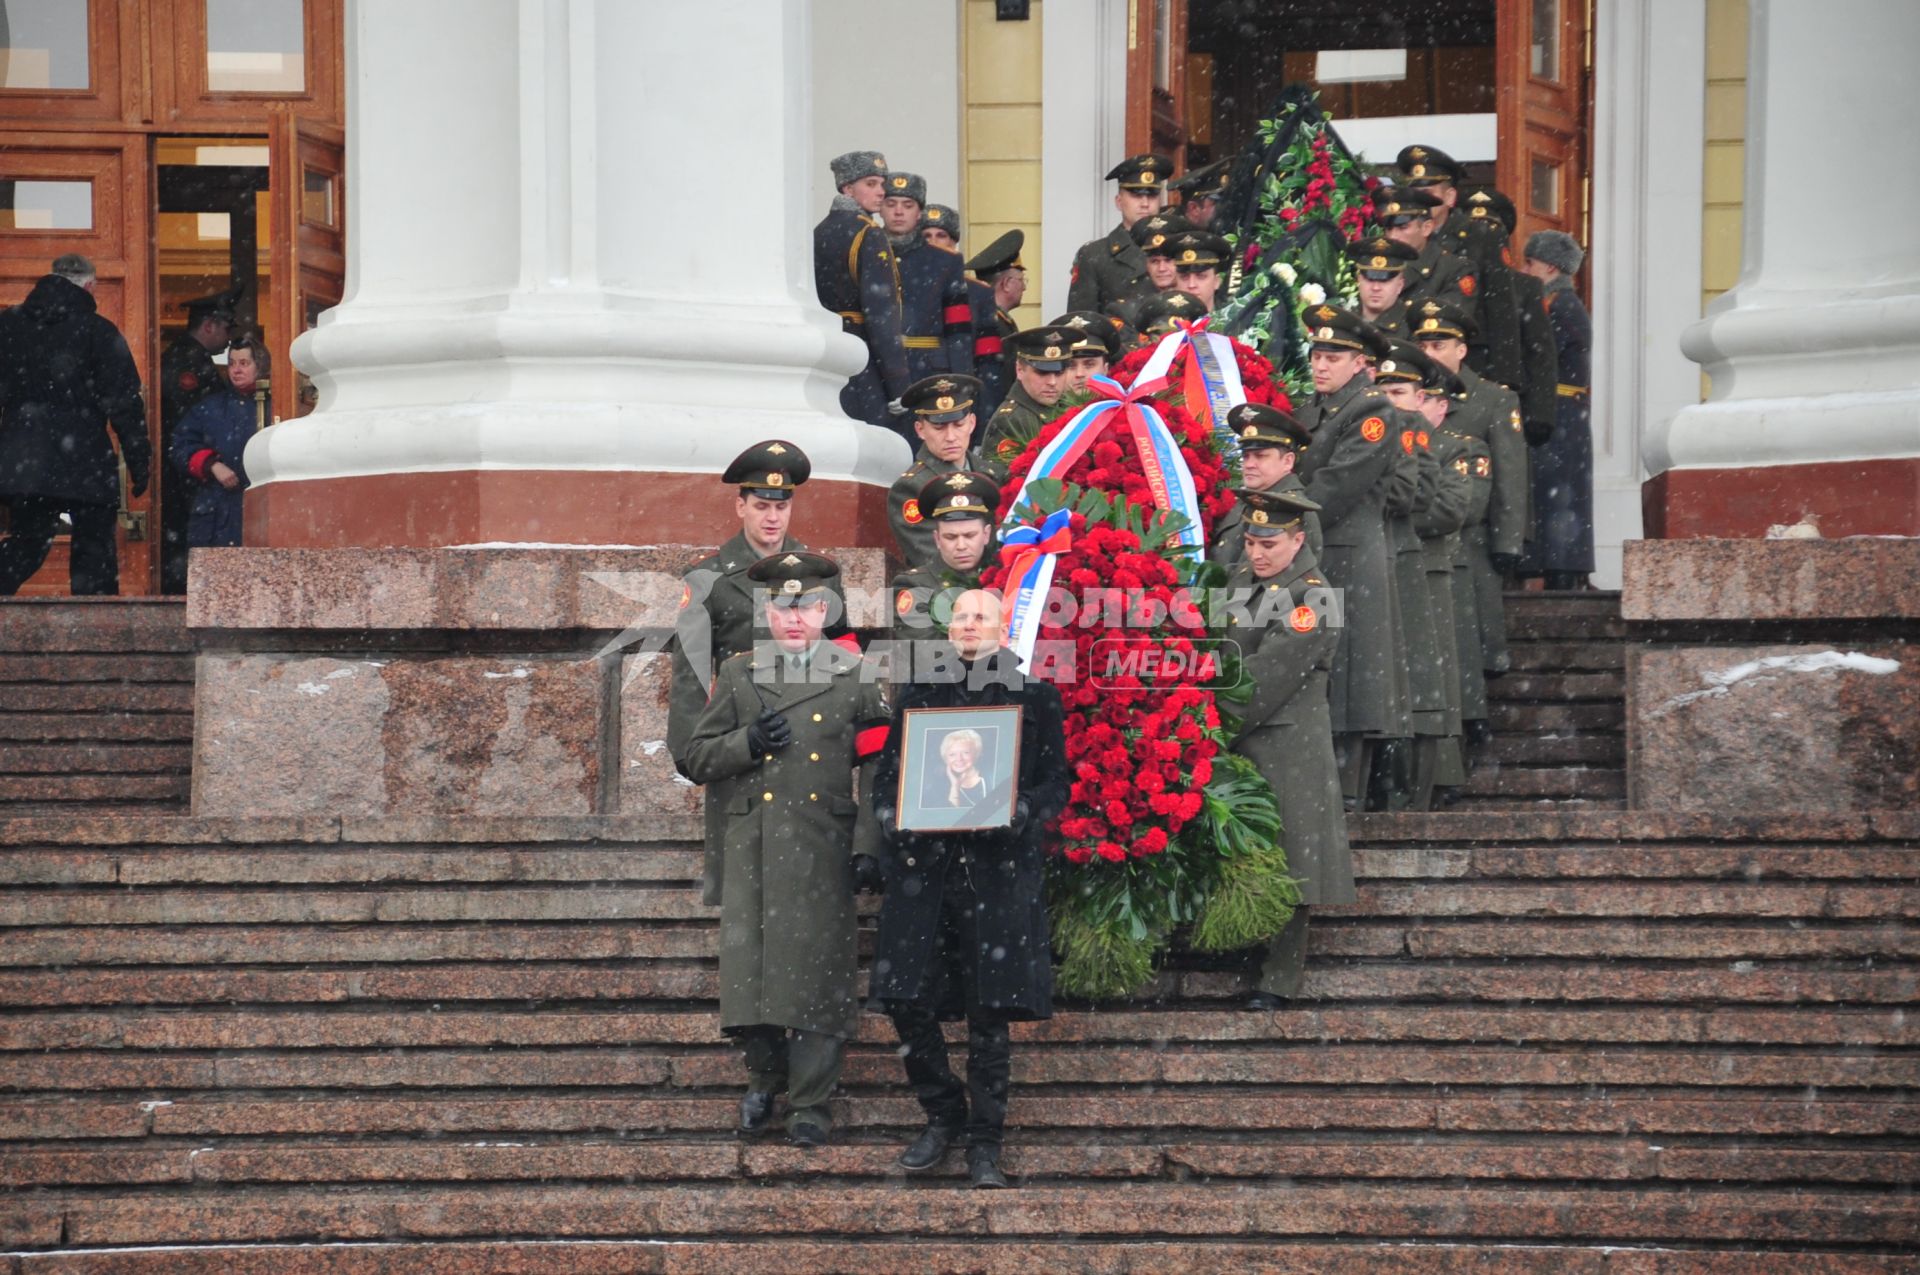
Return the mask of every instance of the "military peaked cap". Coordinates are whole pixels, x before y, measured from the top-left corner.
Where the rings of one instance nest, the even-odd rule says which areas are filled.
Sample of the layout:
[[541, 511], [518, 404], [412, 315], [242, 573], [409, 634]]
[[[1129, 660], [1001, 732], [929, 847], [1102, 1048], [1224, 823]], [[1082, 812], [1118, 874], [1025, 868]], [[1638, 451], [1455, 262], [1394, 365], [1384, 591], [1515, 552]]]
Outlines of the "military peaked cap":
[[937, 521], [972, 518], [990, 522], [994, 519], [1000, 497], [1000, 489], [989, 475], [971, 471], [961, 471], [940, 476], [926, 483], [918, 494], [918, 504], [928, 518]]
[[1168, 244], [1177, 268], [1218, 268], [1230, 255], [1231, 247], [1224, 237], [1198, 229], [1185, 231], [1175, 236]]
[[1142, 303], [1138, 313], [1138, 328], [1142, 333], [1153, 334], [1171, 331], [1174, 318], [1195, 322], [1208, 314], [1205, 304], [1193, 294], [1177, 290], [1158, 294]]
[[1349, 244], [1344, 251], [1358, 270], [1400, 272], [1419, 260], [1419, 253], [1411, 246], [1381, 235], [1375, 235]]
[[982, 390], [982, 382], [972, 376], [954, 373], [942, 373], [913, 382], [902, 394], [901, 403], [918, 418], [933, 423], [944, 423], [963, 419], [973, 411], [974, 404]]
[[722, 474], [722, 482], [743, 488], [743, 494], [753, 494], [767, 499], [784, 500], [810, 477], [811, 465], [807, 456], [796, 444], [782, 440], [770, 440], [752, 445], [736, 457]]
[[1075, 329], [1050, 326], [1023, 331], [1010, 338], [1017, 359], [1042, 372], [1062, 371], [1073, 356], [1072, 348], [1079, 334]]
[[1417, 187], [1457, 182], [1464, 174], [1464, 167], [1444, 152], [1426, 145], [1410, 145], [1399, 152], [1396, 165], [1408, 185]]
[[1114, 317], [1091, 311], [1074, 311], [1052, 320], [1048, 326], [1072, 329], [1075, 336], [1072, 352], [1076, 356], [1098, 355], [1107, 358], [1111, 358], [1120, 341], [1120, 321]]
[[1116, 180], [1122, 189], [1143, 190], [1160, 190], [1172, 173], [1173, 165], [1166, 157], [1154, 154], [1141, 154], [1123, 160], [1107, 173], [1107, 179]]
[[1358, 314], [1346, 309], [1324, 303], [1306, 310], [1301, 317], [1312, 346], [1377, 354], [1385, 351], [1384, 339], [1376, 329]]
[[775, 605], [793, 605], [816, 600], [828, 592], [831, 585], [840, 576], [840, 569], [832, 559], [817, 553], [796, 550], [774, 554], [761, 559], [748, 568], [747, 575], [749, 579], [766, 587]]
[[1174, 237], [1192, 228], [1190, 223], [1178, 215], [1171, 213], [1161, 213], [1137, 221], [1129, 232], [1134, 241], [1142, 250], [1145, 255], [1168, 255], [1170, 250], [1167, 246]]
[[1283, 448], [1297, 452], [1306, 450], [1311, 441], [1312, 434], [1288, 413], [1272, 406], [1250, 402], [1237, 405], [1229, 410], [1226, 416], [1227, 426], [1236, 436], [1242, 449], [1266, 447]]
[[983, 280], [1004, 270], [1023, 268], [1020, 259], [1020, 253], [1024, 245], [1024, 232], [1018, 228], [1004, 233], [966, 262], [966, 268]]
[[1398, 339], [1390, 339], [1388, 348], [1375, 368], [1375, 380], [1382, 383], [1397, 382], [1419, 385], [1424, 383], [1438, 364], [1414, 343]]
[[1414, 306], [1409, 316], [1409, 325], [1416, 340], [1458, 339], [1471, 342], [1477, 330], [1472, 320], [1459, 308], [1449, 303], [1428, 299]]
[[1298, 529], [1306, 513], [1319, 512], [1322, 506], [1300, 493], [1284, 491], [1262, 491], [1240, 488], [1233, 493], [1244, 507], [1244, 530], [1248, 536], [1269, 537]]

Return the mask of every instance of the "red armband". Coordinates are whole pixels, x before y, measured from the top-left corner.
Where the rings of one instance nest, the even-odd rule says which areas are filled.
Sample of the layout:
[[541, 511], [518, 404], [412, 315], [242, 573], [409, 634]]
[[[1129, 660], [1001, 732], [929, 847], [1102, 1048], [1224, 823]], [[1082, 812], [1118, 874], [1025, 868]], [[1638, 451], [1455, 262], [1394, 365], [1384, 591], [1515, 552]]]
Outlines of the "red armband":
[[1002, 340], [998, 335], [977, 336], [974, 345], [974, 352], [976, 356], [996, 356], [1001, 354], [1003, 350]]
[[855, 738], [856, 757], [861, 760], [878, 754], [884, 749], [890, 732], [890, 724], [882, 724], [862, 729], [857, 732]]
[[849, 632], [840, 635], [830, 640], [835, 644], [855, 655], [859, 655], [861, 651], [859, 639], [854, 633]]
[[944, 307], [944, 320], [946, 324], [954, 326], [969, 326], [972, 321], [972, 313], [971, 306], [965, 303]]
[[188, 470], [193, 478], [201, 482], [211, 481], [208, 472], [211, 464], [218, 460], [218, 453], [213, 449], [207, 448], [197, 452], [189, 459]]

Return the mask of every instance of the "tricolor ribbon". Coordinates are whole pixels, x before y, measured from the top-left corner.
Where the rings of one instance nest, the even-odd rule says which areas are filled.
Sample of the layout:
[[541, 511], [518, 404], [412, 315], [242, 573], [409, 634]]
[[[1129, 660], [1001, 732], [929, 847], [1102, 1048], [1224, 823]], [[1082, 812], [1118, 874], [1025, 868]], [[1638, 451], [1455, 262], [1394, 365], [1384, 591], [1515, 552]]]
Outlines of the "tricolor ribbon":
[[1227, 455], [1238, 456], [1238, 441], [1225, 422], [1228, 410], [1247, 401], [1230, 338], [1207, 329], [1208, 318], [1191, 322], [1175, 319], [1175, 328], [1162, 339], [1140, 374], [1141, 381], [1167, 380], [1182, 349], [1191, 353], [1181, 366], [1182, 388], [1188, 410], [1209, 427]]
[[1030, 483], [1064, 476], [1114, 420], [1124, 421], [1131, 435], [1157, 509], [1181, 513], [1187, 520], [1175, 538], [1177, 543], [1197, 549], [1204, 547], [1204, 531], [1195, 481], [1172, 432], [1150, 397], [1165, 388], [1165, 379], [1142, 374], [1128, 389], [1106, 376], [1090, 376], [1087, 387], [1097, 400], [1085, 406], [1040, 452], [1008, 509], [1018, 509]]
[[1014, 652], [1023, 666], [1031, 659], [1059, 555], [1071, 547], [1070, 510], [1062, 509], [1049, 514], [1038, 527], [1021, 525], [1005, 532], [1000, 540], [1009, 562], [1005, 591], [1011, 602], [1005, 608], [1003, 643]]

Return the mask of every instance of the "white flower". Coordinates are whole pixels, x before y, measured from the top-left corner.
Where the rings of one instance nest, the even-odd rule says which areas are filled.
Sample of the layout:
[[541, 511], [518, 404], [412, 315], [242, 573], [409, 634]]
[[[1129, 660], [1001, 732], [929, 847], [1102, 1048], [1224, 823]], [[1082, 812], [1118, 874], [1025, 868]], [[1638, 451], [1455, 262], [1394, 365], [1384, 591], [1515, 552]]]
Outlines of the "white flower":
[[1291, 287], [1297, 281], [1297, 273], [1290, 265], [1284, 262], [1279, 262], [1272, 269], [1272, 274]]
[[1311, 283], [1300, 289], [1299, 296], [1303, 304], [1308, 307], [1316, 306], [1324, 303], [1327, 297], [1325, 289], [1317, 283]]

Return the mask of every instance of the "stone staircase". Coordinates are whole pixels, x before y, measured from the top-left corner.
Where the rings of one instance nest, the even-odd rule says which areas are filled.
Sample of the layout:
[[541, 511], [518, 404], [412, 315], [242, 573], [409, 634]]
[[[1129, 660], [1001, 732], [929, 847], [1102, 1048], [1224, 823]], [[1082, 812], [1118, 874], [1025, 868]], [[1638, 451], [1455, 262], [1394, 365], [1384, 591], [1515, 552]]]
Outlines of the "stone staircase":
[[957, 1189], [958, 1159], [930, 1179], [906, 1181], [891, 1160], [918, 1122], [884, 1023], [869, 1015], [847, 1067], [838, 1143], [815, 1153], [731, 1136], [741, 1070], [715, 1032], [712, 919], [694, 895], [694, 828], [655, 820], [212, 820], [112, 817], [0, 820], [0, 1275], [162, 1273], [949, 1271], [1571, 1272], [1575, 1275], [1909, 1272], [1920, 1233], [1920, 1031], [1913, 1012], [1920, 969], [1920, 817], [1738, 818], [1578, 811], [1366, 817], [1356, 823], [1361, 899], [1316, 919], [1307, 996], [1276, 1014], [1241, 1011], [1245, 962], [1178, 960], [1149, 1001], [1067, 1007], [1050, 1023], [1018, 1028], [1009, 1166], [1023, 1188], [998, 1194]]
[[11, 814], [104, 811], [185, 812], [189, 805], [195, 663], [184, 622], [184, 601], [176, 598], [6, 599], [0, 606], [0, 810]]
[[1472, 751], [1470, 780], [1456, 809], [1489, 812], [1552, 809], [1618, 809], [1626, 806], [1625, 729], [1626, 632], [1618, 592], [1509, 592], [1505, 600], [1513, 669], [1488, 683], [1494, 737], [1490, 746]]

